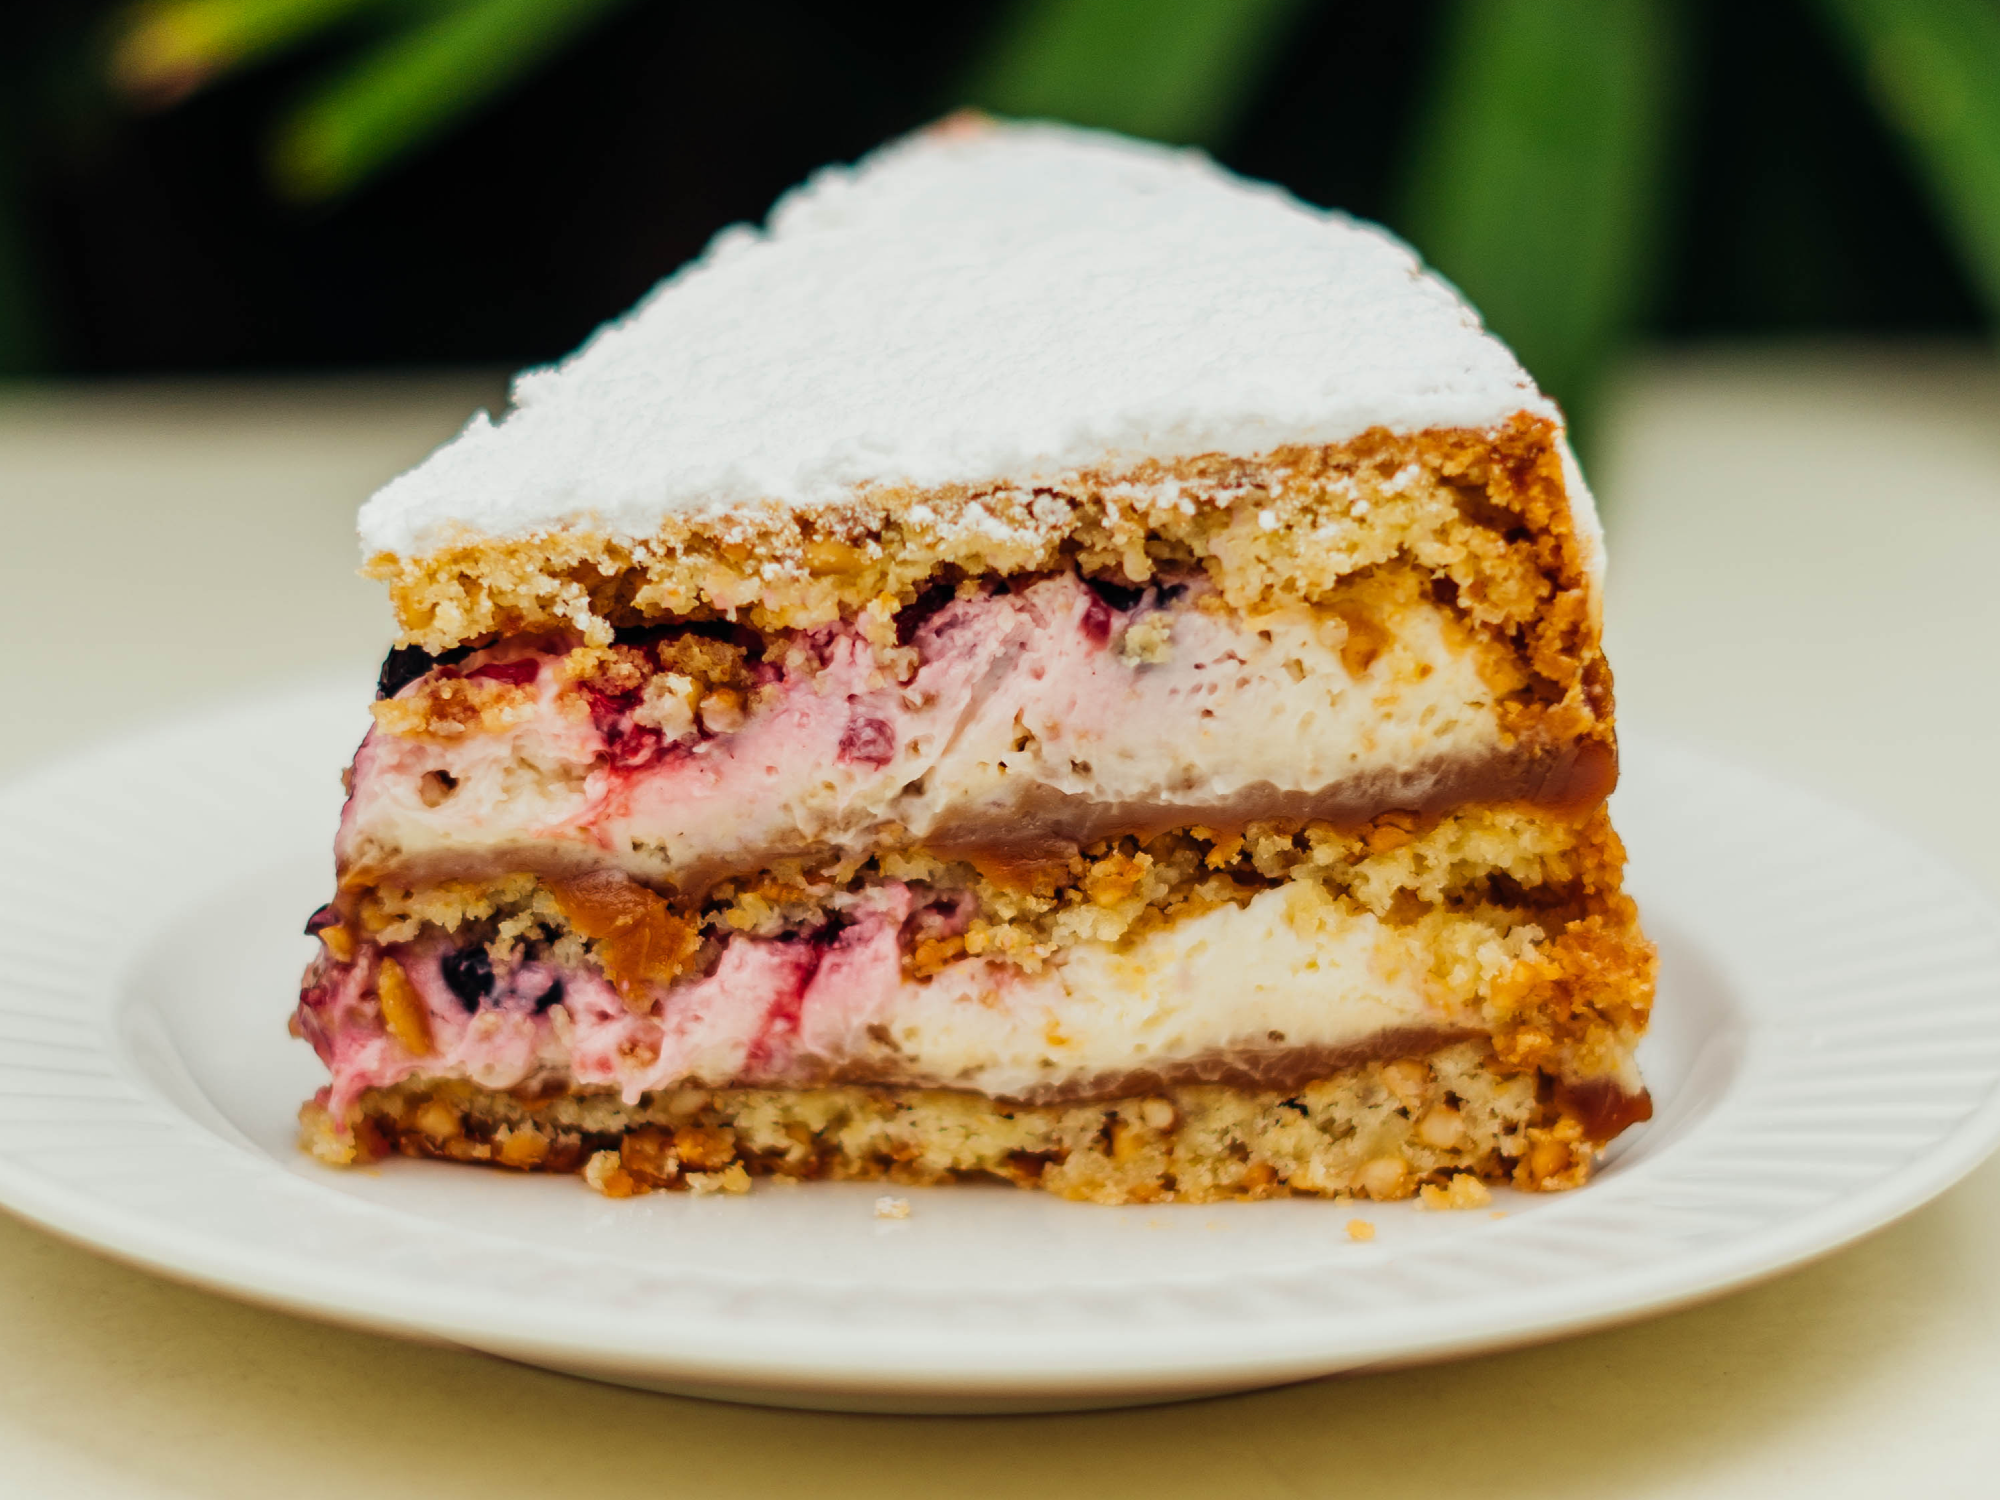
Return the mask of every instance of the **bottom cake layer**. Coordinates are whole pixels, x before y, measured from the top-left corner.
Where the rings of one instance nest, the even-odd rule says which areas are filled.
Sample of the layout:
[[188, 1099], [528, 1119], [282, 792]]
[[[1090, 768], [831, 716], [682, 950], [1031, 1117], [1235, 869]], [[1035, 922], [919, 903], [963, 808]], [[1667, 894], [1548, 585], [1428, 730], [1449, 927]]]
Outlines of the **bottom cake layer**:
[[1399, 1200], [1418, 1194], [1443, 1207], [1485, 1201], [1479, 1181], [1547, 1191], [1580, 1185], [1597, 1153], [1545, 1077], [1497, 1071], [1487, 1044], [1471, 1040], [1418, 1057], [1364, 1063], [1287, 1092], [1196, 1084], [1094, 1103], [1025, 1106], [955, 1091], [837, 1087], [795, 1090], [678, 1088], [626, 1103], [609, 1090], [531, 1099], [458, 1080], [414, 1078], [363, 1094], [344, 1121], [312, 1102], [301, 1113], [307, 1150], [330, 1164], [346, 1165], [392, 1152], [536, 1171], [581, 1172], [592, 1187], [617, 1198], [665, 1187], [743, 1193], [756, 1175], [788, 1179], [876, 1179], [925, 1185], [984, 1175], [1097, 1203], [1199, 1202], [1305, 1194]]

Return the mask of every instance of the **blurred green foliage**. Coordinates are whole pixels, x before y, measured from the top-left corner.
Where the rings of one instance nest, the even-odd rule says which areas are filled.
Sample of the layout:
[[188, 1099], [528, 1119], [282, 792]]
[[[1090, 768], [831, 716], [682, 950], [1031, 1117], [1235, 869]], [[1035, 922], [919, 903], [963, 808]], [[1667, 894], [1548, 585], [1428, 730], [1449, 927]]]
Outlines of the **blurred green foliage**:
[[[1661, 271], [1656, 250], [1670, 212], [1692, 0], [1449, 0], [1430, 62], [1425, 104], [1408, 154], [1397, 227], [1470, 298], [1572, 415], [1586, 419], [1604, 368], [1643, 317]], [[117, 11], [104, 48], [103, 73], [133, 107], [161, 109], [268, 60], [309, 47], [333, 65], [273, 122], [266, 153], [274, 189], [297, 202], [333, 202], [444, 133], [628, 0], [140, 0]], [[1222, 148], [1246, 116], [1287, 44], [1314, 9], [1357, 0], [1011, 0], [949, 99], [1010, 114], [1062, 118], [1169, 141]], [[1849, 56], [1912, 159], [1990, 313], [2000, 317], [2000, 0], [1807, 0]], [[0, 115], [0, 371], [30, 368], [36, 355], [27, 278], [8, 211], [7, 119]]]
[[461, 5], [423, 7], [433, 12], [382, 44], [306, 100], [280, 126], [272, 148], [272, 171], [277, 184], [290, 195], [307, 200], [335, 197], [469, 111], [586, 26], [628, 0], [473, 0]]
[[1641, 314], [1653, 277], [1678, 42], [1674, 9], [1668, 0], [1466, 0], [1447, 39], [1415, 151], [1401, 226], [1442, 273], [1455, 281], [1575, 421], [1587, 427], [1588, 405], [1598, 371]]
[[0, 133], [0, 377], [30, 372], [40, 365], [42, 338], [35, 317], [37, 304], [32, 292], [34, 278], [27, 259], [22, 228], [17, 219], [19, 195], [15, 188], [16, 168], [6, 135]]
[[238, 69], [345, 27], [362, 39], [358, 56], [299, 101], [276, 125], [268, 154], [273, 183], [285, 196], [304, 201], [335, 199], [456, 122], [626, 0], [149, 0], [129, 11], [110, 55], [112, 75], [130, 99], [157, 107], [170, 105]]
[[965, 101], [1007, 116], [1056, 118], [1169, 142], [1211, 144], [1221, 138], [1255, 92], [1271, 52], [1307, 0], [1023, 0], [1006, 17], [965, 83]]
[[11, 67], [6, 35], [0, 31], [0, 378], [32, 372], [43, 363], [43, 338], [37, 315], [41, 307], [34, 293], [37, 279], [27, 251], [26, 227], [21, 221], [20, 163], [16, 144], [25, 137], [28, 96], [17, 61]]
[[1882, 110], [1914, 148], [1915, 157], [1990, 313], [2000, 317], [2000, 5], [1993, 0], [1818, 0], [1851, 50]]

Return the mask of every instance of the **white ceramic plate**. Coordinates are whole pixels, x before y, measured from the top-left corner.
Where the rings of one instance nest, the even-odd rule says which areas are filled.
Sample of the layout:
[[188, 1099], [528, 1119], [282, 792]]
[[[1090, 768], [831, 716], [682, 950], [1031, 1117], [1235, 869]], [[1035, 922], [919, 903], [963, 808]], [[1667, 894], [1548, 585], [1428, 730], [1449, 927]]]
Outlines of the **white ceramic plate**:
[[[1634, 855], [1630, 879], [1664, 957], [1655, 1028], [1642, 1057], [1659, 1109], [1582, 1192], [1542, 1197], [1497, 1193], [1494, 1214], [1310, 1201], [1104, 1209], [996, 1186], [913, 1190], [908, 1220], [877, 1220], [873, 1185], [762, 1186], [747, 1198], [598, 1198], [579, 1183], [398, 1160], [361, 1172], [323, 1169], [293, 1149], [295, 1107], [321, 1080], [315, 1058], [284, 1031], [309, 943], [299, 924], [328, 894], [338, 771], [359, 735], [366, 688], [355, 682], [295, 693], [183, 723], [70, 760], [0, 794], [0, 1203], [51, 1230], [163, 1273], [259, 1302], [389, 1332], [423, 1335], [616, 1382], [762, 1402], [876, 1410], [1031, 1410], [1171, 1399], [1542, 1340], [1704, 1299], [1820, 1255], [1920, 1205], [1976, 1165], [2000, 1137], [2000, 922], [1969, 885], [1896, 837], [1798, 790], [1677, 750], [1630, 744], [1616, 814]], [[1359, 1215], [1379, 1228], [1373, 1243], [1350, 1243], [1343, 1226]]]

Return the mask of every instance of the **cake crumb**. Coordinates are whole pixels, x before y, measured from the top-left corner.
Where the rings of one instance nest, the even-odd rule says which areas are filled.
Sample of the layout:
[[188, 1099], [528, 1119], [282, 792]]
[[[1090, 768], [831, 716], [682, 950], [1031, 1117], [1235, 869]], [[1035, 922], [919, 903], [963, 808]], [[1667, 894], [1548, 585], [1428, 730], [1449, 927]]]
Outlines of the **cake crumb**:
[[719, 1194], [742, 1195], [751, 1191], [751, 1180], [742, 1162], [732, 1162], [720, 1171], [685, 1173], [685, 1179], [690, 1190], [697, 1195]]
[[894, 1220], [907, 1220], [910, 1216], [911, 1210], [909, 1199], [882, 1195], [876, 1199], [874, 1205], [874, 1214], [876, 1218]]
[[[1531, 1122], [1540, 1103], [1533, 1079], [1492, 1075], [1483, 1044], [1467, 1041], [1439, 1049], [1426, 1060], [1429, 1098], [1454, 1094], [1475, 1126], [1455, 1151], [1430, 1156], [1421, 1176], [1402, 1158], [1374, 1157], [1380, 1137], [1334, 1128], [1343, 1121], [1423, 1119], [1422, 1106], [1405, 1117], [1375, 1063], [1337, 1074], [1288, 1102], [1258, 1093], [1252, 1165], [1227, 1158], [1205, 1164], [1158, 1148], [1161, 1124], [1189, 1141], [1241, 1128], [1246, 1095], [1234, 1090], [1178, 1089], [1094, 1105], [1022, 1106], [908, 1090], [820, 1087], [795, 1092], [688, 1088], [629, 1107], [613, 1094], [581, 1094], [561, 1106], [537, 1105], [465, 1080], [414, 1079], [363, 1094], [341, 1129], [320, 1100], [300, 1110], [301, 1136], [319, 1160], [350, 1167], [391, 1155], [491, 1162], [517, 1170], [583, 1174], [591, 1189], [614, 1198], [693, 1186], [688, 1176], [723, 1172], [741, 1157], [754, 1192], [800, 1192], [798, 1181], [875, 1175], [872, 1191], [854, 1193], [862, 1205], [905, 1184], [978, 1171], [1077, 1200], [1148, 1205], [1209, 1203], [1284, 1192], [1320, 1194], [1347, 1204], [1334, 1230], [1367, 1207], [1359, 1168], [1388, 1161], [1397, 1198], [1413, 1198], [1426, 1178], [1442, 1190]], [[1174, 1213], [1175, 1231], [1231, 1231], [1237, 1223], [1206, 1215], [1184, 1220]], [[1067, 1143], [1072, 1155], [1061, 1165], [1016, 1158], [1024, 1147], [1050, 1151]], [[1081, 1120], [1096, 1119], [1102, 1143], [1074, 1150]], [[779, 1140], [801, 1150], [783, 1159], [755, 1143]], [[1308, 1131], [1293, 1126], [1302, 1105]]]
[[1373, 1223], [1364, 1219], [1356, 1218], [1348, 1221], [1345, 1227], [1348, 1238], [1352, 1241], [1359, 1243], [1371, 1242], [1375, 1237], [1376, 1231]]
[[1433, 1210], [1455, 1210], [1485, 1207], [1491, 1203], [1491, 1193], [1484, 1183], [1469, 1173], [1461, 1173], [1452, 1175], [1447, 1186], [1425, 1184], [1420, 1191], [1420, 1207]]
[[588, 1159], [583, 1174], [587, 1185], [608, 1198], [624, 1198], [641, 1195], [649, 1191], [649, 1187], [623, 1168], [620, 1153], [614, 1150], [596, 1152]]
[[1161, 664], [1171, 659], [1172, 618], [1164, 610], [1143, 615], [1127, 628], [1120, 643], [1119, 654], [1124, 661], [1133, 664]]

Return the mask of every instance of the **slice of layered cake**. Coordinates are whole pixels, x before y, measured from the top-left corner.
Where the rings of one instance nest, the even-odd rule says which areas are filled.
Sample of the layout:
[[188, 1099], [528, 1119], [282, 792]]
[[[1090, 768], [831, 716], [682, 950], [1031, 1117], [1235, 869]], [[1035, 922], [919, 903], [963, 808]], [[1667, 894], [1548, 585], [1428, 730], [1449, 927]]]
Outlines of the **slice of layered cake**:
[[333, 1074], [304, 1115], [309, 1148], [335, 1164], [401, 1152], [581, 1174], [602, 1191], [744, 1189], [757, 1174], [934, 1182], [981, 1174], [1106, 1203], [1313, 1194], [1478, 1199], [1482, 1180], [1553, 1189], [1583, 1182], [1601, 1146], [1651, 1109], [1632, 1058], [1649, 1010], [1653, 971], [1603, 805], [1615, 779], [1611, 681], [1599, 650], [1600, 535], [1555, 410], [1459, 300], [1384, 233], [1226, 175], [1201, 156], [1058, 128], [957, 121], [808, 182], [758, 230], [736, 229], [561, 366], [523, 376], [504, 420], [475, 422], [362, 511], [368, 572], [389, 582], [400, 624], [337, 837], [338, 893], [310, 924], [320, 941], [295, 1021]]

